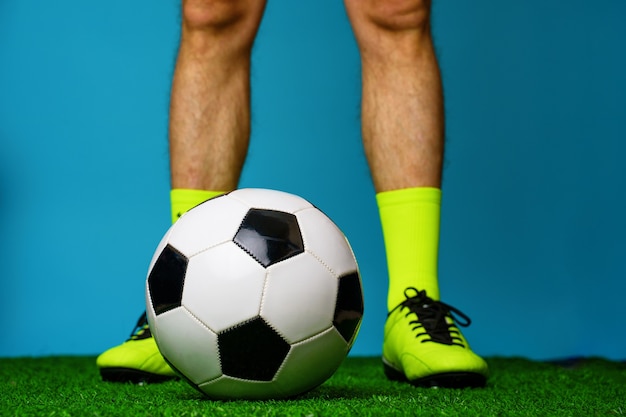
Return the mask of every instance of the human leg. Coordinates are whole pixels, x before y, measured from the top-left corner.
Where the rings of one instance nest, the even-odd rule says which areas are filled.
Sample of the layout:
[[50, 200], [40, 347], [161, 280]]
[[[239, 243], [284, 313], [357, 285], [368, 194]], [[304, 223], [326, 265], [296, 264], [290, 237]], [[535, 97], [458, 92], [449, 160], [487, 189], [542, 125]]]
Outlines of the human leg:
[[[173, 223], [183, 213], [208, 198], [236, 188], [247, 151], [250, 129], [250, 54], [265, 4], [265, 0], [182, 0], [181, 37], [172, 86], [170, 106], [170, 156], [172, 219]], [[103, 379], [111, 381], [158, 381], [174, 377], [174, 373], [161, 356], [146, 321], [140, 319], [136, 330], [128, 341], [101, 354], [96, 361]]]
[[170, 110], [170, 158], [172, 188], [216, 190], [230, 190], [236, 188], [247, 151], [250, 129], [250, 54], [255, 36], [262, 16], [265, 2], [261, 0], [184, 0], [183, 5], [183, 19], [180, 46], [172, 86]]
[[173, 220], [203, 200], [223, 192], [236, 188], [247, 153], [250, 131], [250, 54], [265, 6], [265, 0], [184, 0], [183, 5], [183, 17], [180, 46], [173, 80], [170, 107], [170, 170], [172, 190], [171, 196]]
[[[382, 1], [376, 0], [345, 0], [361, 53], [363, 86], [362, 99], [362, 133], [364, 146], [381, 209], [386, 242], [399, 247], [415, 246], [420, 252], [410, 252], [397, 261], [398, 251], [388, 251], [391, 276], [389, 296], [389, 310], [403, 300], [404, 280], [395, 272], [396, 264], [414, 265], [416, 256], [423, 256], [416, 271], [425, 282], [421, 287], [438, 299], [437, 268], [441, 174], [444, 144], [443, 101], [440, 75], [430, 32], [428, 2], [409, 0]], [[392, 239], [403, 231], [412, 231], [401, 245], [394, 245]], [[418, 237], [425, 227], [429, 227], [428, 236], [423, 243], [411, 243], [412, 238]], [[392, 223], [399, 218], [417, 222], [410, 225]], [[398, 190], [410, 190], [406, 195], [396, 196]], [[419, 216], [410, 214], [416, 211], [424, 212]], [[425, 217], [429, 217], [423, 225], [418, 224]]]
[[[353, 27], [361, 55], [363, 87], [362, 98], [362, 130], [364, 147], [372, 175], [380, 211], [389, 268], [388, 306], [390, 313], [385, 330], [384, 359], [392, 377], [402, 375], [414, 383], [420, 384], [472, 386], [483, 384], [486, 367], [484, 361], [472, 353], [453, 321], [446, 304], [440, 303], [437, 267], [438, 258], [441, 174], [444, 145], [444, 117], [441, 79], [430, 30], [430, 0], [344, 0]], [[444, 338], [431, 335], [441, 330], [448, 335]], [[424, 305], [436, 306], [438, 310], [424, 309]]]

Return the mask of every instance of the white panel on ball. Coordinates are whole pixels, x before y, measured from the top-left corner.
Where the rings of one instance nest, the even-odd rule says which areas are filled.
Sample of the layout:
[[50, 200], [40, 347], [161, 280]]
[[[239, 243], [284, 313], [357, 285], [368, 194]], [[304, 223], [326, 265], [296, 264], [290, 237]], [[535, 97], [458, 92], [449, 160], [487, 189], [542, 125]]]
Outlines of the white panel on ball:
[[319, 261], [309, 254], [303, 253], [267, 268], [268, 274], [266, 286], [261, 308], [261, 315], [291, 344], [329, 328], [332, 324], [338, 288], [338, 281]]
[[298, 196], [291, 194], [275, 190], [259, 189], [250, 188], [248, 189], [241, 189], [231, 192], [227, 197], [239, 200], [246, 203], [251, 207], [262, 209], [278, 209], [285, 212], [294, 213], [305, 208], [313, 206], [308, 201]]
[[342, 337], [333, 326], [323, 333], [292, 346], [290, 351], [281, 368], [275, 378], [281, 390], [295, 392], [313, 388], [310, 381], [325, 381], [338, 369], [348, 352], [348, 346]]
[[[169, 239], [170, 244], [183, 254], [189, 257], [218, 244], [231, 240], [235, 234], [249, 208], [238, 201], [223, 196], [207, 201], [184, 214], [172, 227]], [[215, 210], [214, 205], [219, 205], [219, 209]], [[219, 220], [214, 219], [218, 214]]]
[[265, 280], [266, 270], [257, 262], [234, 243], [229, 241], [197, 255], [190, 259], [187, 269], [187, 276], [183, 291], [182, 304], [191, 312], [214, 331], [219, 332], [229, 327], [258, 315]]
[[154, 319], [156, 326], [151, 326], [159, 329], [157, 342], [161, 352], [170, 362], [175, 363], [178, 370], [194, 383], [198, 384], [219, 377], [221, 373], [217, 343], [217, 335], [203, 325], [183, 308], [180, 307], [162, 314]]
[[311, 209], [295, 213], [301, 228], [301, 232], [306, 251], [311, 253], [325, 263], [335, 276], [340, 276], [348, 273], [357, 271], [357, 264], [350, 246], [344, 235], [338, 227], [323, 213], [317, 209]]
[[244, 399], [249, 400], [275, 398], [280, 398], [286, 396], [277, 392], [277, 388], [273, 382], [253, 381], [234, 378], [223, 375], [219, 378], [199, 385], [198, 388], [205, 393], [212, 399]]

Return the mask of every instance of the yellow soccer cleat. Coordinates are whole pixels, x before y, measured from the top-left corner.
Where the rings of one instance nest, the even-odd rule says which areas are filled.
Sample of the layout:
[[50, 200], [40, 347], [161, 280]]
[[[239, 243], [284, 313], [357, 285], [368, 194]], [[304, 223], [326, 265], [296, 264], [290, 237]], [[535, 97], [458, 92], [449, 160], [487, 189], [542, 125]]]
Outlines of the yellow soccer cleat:
[[416, 386], [453, 388], [482, 387], [486, 385], [488, 370], [486, 362], [472, 351], [453, 319], [452, 314], [462, 319], [457, 325], [465, 327], [471, 323], [469, 317], [453, 307], [442, 302], [433, 300], [427, 296], [425, 291], [419, 291], [414, 288], [406, 288], [405, 293], [406, 300], [401, 303], [388, 314], [384, 332], [383, 357], [384, 372], [389, 379], [408, 382]]
[[103, 381], [118, 382], [130, 382], [137, 383], [146, 382], [150, 383], [166, 381], [177, 377], [172, 368], [168, 365], [159, 351], [148, 325], [145, 312], [140, 318], [130, 338], [125, 342], [106, 351], [98, 356], [96, 363], [99, 369]]

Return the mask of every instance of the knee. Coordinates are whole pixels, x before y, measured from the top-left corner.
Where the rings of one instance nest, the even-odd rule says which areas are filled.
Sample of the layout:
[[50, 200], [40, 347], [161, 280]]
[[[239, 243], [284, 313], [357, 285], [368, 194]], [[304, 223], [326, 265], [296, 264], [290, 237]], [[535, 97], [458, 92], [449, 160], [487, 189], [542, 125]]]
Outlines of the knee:
[[183, 0], [182, 9], [183, 30], [190, 31], [198, 31], [210, 33], [215, 35], [220, 34], [235, 33], [240, 36], [253, 35], [255, 34], [261, 19], [265, 3], [263, 0]]
[[431, 0], [345, 0], [346, 6], [354, 26], [362, 25], [371, 26], [381, 30], [396, 32], [416, 30], [428, 30], [430, 18]]

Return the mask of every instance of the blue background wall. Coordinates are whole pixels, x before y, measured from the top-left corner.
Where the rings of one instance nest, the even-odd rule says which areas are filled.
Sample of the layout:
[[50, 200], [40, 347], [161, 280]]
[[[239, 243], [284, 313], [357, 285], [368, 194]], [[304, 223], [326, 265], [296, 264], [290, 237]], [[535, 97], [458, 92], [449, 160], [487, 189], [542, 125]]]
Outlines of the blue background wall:
[[[447, 147], [441, 251], [441, 285], [445, 300], [467, 312], [475, 323], [465, 332], [476, 351], [484, 355], [519, 355], [539, 359], [581, 355], [626, 358], [623, 324], [626, 265], [626, 177], [624, 172], [626, 97], [626, 3], [620, 0], [503, 2], [491, 0], [467, 2], [435, 2], [434, 29], [444, 79], [447, 111]], [[176, 1], [112, 0], [107, 2], [4, 0], [0, 10], [0, 356], [95, 354], [125, 339], [143, 307], [144, 275], [154, 247], [168, 226], [167, 117], [168, 94], [177, 40], [179, 12]], [[249, 161], [241, 185], [282, 189], [303, 195], [327, 212], [345, 231], [353, 245], [363, 273], [367, 306], [366, 319], [353, 353], [372, 356], [380, 352], [385, 309], [386, 271], [377, 212], [359, 137], [359, 58], [340, 0], [308, 1], [270, 0], [254, 53], [253, 135]]]

